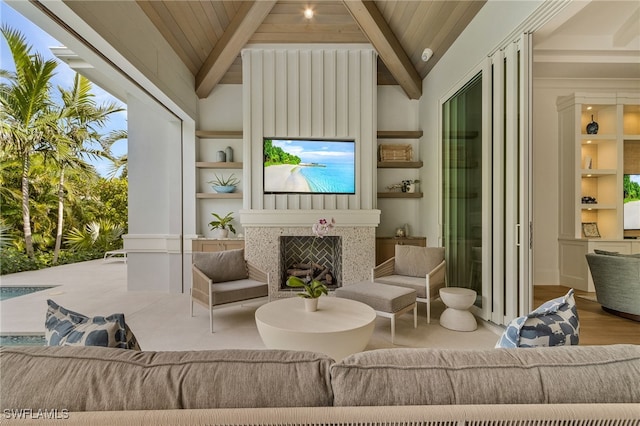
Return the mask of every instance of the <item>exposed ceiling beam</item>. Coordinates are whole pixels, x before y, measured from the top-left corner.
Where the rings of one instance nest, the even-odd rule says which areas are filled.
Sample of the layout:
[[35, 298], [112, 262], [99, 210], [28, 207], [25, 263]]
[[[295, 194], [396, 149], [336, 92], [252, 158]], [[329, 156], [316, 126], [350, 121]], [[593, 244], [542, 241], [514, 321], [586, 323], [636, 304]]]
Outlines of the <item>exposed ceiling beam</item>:
[[613, 36], [613, 47], [623, 47], [627, 46], [630, 42], [640, 34], [640, 25], [637, 24], [640, 22], [640, 7], [638, 7], [624, 23], [619, 30], [615, 32]]
[[196, 75], [196, 93], [199, 98], [206, 98], [221, 79], [239, 54], [241, 50], [271, 10], [277, 0], [259, 0], [243, 2], [222, 36], [209, 55]]
[[344, 4], [370, 42], [377, 51], [381, 59], [395, 79], [411, 99], [419, 99], [422, 94], [422, 82], [418, 73], [390, 27], [373, 1], [353, 0], [344, 0]]

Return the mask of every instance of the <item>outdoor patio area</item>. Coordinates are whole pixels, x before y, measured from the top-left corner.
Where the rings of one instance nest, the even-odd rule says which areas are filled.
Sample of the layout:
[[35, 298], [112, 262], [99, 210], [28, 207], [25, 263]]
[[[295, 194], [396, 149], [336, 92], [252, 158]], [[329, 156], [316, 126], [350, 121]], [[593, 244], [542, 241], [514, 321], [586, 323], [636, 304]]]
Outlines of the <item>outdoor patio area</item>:
[[[126, 263], [119, 259], [102, 259], [86, 262], [0, 276], [0, 286], [56, 286], [45, 290], [1, 301], [0, 334], [8, 335], [43, 334], [47, 307], [46, 300], [51, 299], [65, 308], [90, 316], [103, 316], [122, 312], [144, 351], [246, 348], [265, 348], [257, 330], [254, 317], [255, 310], [264, 302], [255, 302], [244, 305], [215, 310], [214, 315], [215, 334], [209, 333], [209, 317], [206, 309], [198, 305], [194, 307], [195, 318], [189, 315], [189, 294], [171, 294], [156, 292], [127, 292]], [[419, 304], [418, 328], [414, 330], [412, 315], [406, 314], [397, 321], [395, 345], [391, 344], [390, 319], [377, 318], [374, 333], [366, 349], [399, 347], [480, 348], [492, 348], [498, 340], [500, 329], [480, 321], [478, 330], [471, 332], [455, 332], [441, 327], [437, 320], [444, 308], [443, 302], [437, 301], [432, 305], [432, 322], [428, 326], [425, 319], [425, 305]]]

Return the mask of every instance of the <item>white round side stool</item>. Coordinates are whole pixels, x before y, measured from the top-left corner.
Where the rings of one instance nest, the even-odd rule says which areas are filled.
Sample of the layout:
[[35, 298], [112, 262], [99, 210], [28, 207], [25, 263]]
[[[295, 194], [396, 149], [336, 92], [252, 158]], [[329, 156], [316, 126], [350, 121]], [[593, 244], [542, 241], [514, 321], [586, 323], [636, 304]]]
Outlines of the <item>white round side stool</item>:
[[440, 317], [440, 325], [448, 329], [459, 331], [473, 331], [477, 329], [477, 323], [475, 318], [468, 309], [475, 303], [476, 297], [476, 291], [467, 288], [455, 287], [448, 287], [439, 289], [440, 298], [447, 307]]

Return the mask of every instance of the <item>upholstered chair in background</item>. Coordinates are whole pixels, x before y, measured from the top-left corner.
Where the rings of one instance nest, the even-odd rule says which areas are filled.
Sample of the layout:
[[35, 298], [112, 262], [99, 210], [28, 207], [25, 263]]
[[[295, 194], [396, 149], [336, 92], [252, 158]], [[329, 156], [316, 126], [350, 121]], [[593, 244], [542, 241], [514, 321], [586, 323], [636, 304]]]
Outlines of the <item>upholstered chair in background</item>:
[[444, 247], [422, 247], [406, 245], [395, 245], [395, 256], [372, 269], [371, 280], [375, 282], [415, 289], [417, 293], [416, 302], [426, 303], [427, 313], [427, 322], [430, 323], [431, 309], [431, 301], [439, 299], [439, 289], [447, 286], [445, 251]]
[[640, 321], [640, 254], [628, 255], [600, 251], [601, 254], [591, 253], [586, 254], [586, 258], [592, 276], [598, 302], [606, 312], [629, 319]]
[[244, 249], [239, 249], [215, 252], [199, 252], [193, 253], [193, 263], [192, 267], [193, 281], [191, 292], [191, 316], [193, 316], [194, 301], [208, 308], [210, 317], [210, 330], [213, 334], [213, 309], [240, 304], [250, 300], [268, 297], [269, 274], [259, 269], [244, 259]]

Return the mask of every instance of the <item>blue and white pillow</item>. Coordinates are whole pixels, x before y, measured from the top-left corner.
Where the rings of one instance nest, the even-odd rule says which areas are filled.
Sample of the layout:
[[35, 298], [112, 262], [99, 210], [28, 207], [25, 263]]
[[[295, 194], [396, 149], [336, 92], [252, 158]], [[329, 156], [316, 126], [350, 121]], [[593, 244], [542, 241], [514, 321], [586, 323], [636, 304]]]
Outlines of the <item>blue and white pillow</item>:
[[45, 340], [47, 346], [100, 346], [127, 349], [141, 350], [135, 337], [125, 321], [124, 314], [120, 313], [113, 314], [106, 317], [97, 316], [91, 318], [79, 313], [68, 310], [60, 306], [51, 300], [47, 300], [48, 307], [45, 324]]
[[566, 295], [546, 302], [526, 316], [516, 318], [510, 322], [500, 339], [494, 347], [498, 348], [533, 347], [542, 347], [572, 345], [579, 345], [579, 320], [574, 298], [574, 290], [570, 289]]

